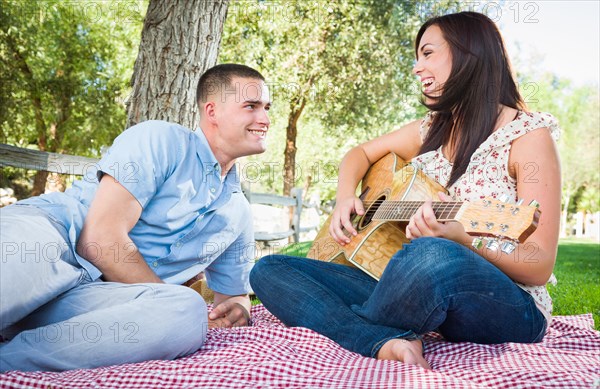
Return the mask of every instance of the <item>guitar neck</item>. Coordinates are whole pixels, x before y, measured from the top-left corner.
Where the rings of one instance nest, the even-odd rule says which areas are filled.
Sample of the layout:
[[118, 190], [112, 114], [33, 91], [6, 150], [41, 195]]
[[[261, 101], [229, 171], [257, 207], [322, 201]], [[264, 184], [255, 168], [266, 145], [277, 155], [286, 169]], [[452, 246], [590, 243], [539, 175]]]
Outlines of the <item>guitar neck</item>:
[[[377, 220], [396, 221], [408, 221], [425, 202], [423, 201], [401, 201], [385, 200], [387, 201], [382, 201], [377, 210], [373, 215], [373, 219]], [[457, 216], [462, 208], [464, 202], [450, 201], [452, 202], [433, 201], [432, 205], [435, 215], [438, 221], [452, 221], [457, 220]]]

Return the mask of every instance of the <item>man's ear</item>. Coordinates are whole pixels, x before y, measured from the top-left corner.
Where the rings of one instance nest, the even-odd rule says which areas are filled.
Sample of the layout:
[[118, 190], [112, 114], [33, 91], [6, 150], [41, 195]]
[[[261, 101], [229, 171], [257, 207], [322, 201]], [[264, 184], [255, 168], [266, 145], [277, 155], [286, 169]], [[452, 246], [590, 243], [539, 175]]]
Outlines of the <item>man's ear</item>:
[[209, 101], [201, 105], [201, 113], [204, 118], [211, 123], [216, 123], [216, 105], [213, 101]]

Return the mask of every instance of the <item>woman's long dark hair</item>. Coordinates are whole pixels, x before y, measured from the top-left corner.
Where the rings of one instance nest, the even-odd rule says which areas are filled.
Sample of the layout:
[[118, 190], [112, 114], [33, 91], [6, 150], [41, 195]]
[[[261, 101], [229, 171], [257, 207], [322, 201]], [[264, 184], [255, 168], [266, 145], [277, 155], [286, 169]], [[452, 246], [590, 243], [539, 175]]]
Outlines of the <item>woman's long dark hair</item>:
[[462, 12], [433, 18], [423, 25], [417, 34], [415, 46], [418, 55], [418, 49], [421, 38], [428, 27], [435, 25], [439, 27], [450, 48], [452, 57], [452, 67], [449, 79], [442, 85], [443, 91], [439, 97], [428, 96], [435, 102], [429, 104], [422, 102], [426, 107], [435, 113], [431, 127], [427, 134], [419, 154], [438, 149], [442, 145], [452, 144], [454, 152], [453, 168], [447, 186], [451, 186], [466, 172], [472, 155], [481, 143], [485, 141], [494, 130], [500, 112], [499, 108], [500, 104], [516, 109], [524, 109], [525, 105], [512, 75], [510, 62], [505, 49], [501, 35], [493, 21], [483, 14], [472, 12]]

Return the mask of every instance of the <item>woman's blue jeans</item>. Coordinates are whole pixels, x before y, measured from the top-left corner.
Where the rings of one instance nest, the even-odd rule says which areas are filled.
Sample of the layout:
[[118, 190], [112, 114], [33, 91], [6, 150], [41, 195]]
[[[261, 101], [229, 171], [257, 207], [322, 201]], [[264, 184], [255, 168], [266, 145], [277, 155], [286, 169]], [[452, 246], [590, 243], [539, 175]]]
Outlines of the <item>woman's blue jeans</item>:
[[460, 244], [440, 238], [419, 238], [406, 245], [393, 256], [378, 282], [357, 268], [304, 258], [276, 255], [267, 256], [258, 261], [251, 273], [250, 280], [253, 289], [266, 308], [287, 325], [307, 327], [328, 337], [347, 349], [374, 358], [383, 344], [392, 338], [415, 339], [430, 331], [437, 331], [450, 341], [457, 342], [464, 341], [487, 344], [508, 342], [531, 343], [541, 341], [545, 333], [546, 321], [542, 313], [538, 310], [532, 297], [520, 288], [505, 274], [485, 259]]

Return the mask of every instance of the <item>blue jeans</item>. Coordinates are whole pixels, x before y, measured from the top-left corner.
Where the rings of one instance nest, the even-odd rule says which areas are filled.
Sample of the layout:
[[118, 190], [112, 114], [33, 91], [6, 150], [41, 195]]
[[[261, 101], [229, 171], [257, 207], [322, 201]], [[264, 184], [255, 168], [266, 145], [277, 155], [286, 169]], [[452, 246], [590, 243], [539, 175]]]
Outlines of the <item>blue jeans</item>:
[[35, 207], [17, 205], [0, 209], [0, 334], [5, 340], [0, 346], [0, 372], [11, 370], [38, 370], [57, 371], [80, 368], [88, 368], [156, 359], [172, 359], [196, 351], [204, 342], [207, 330], [207, 311], [205, 301], [192, 289], [177, 285], [157, 284], [126, 284], [91, 280], [86, 270], [79, 265], [74, 256], [65, 226]]
[[509, 342], [531, 343], [541, 341], [545, 333], [546, 321], [530, 295], [515, 285], [513, 281], [491, 263], [460, 244], [440, 238], [421, 238], [413, 241], [393, 256], [378, 282], [357, 268], [304, 258], [275, 255], [265, 257], [258, 261], [251, 273], [250, 280], [253, 289], [267, 309], [287, 325], [307, 327], [328, 337], [347, 349], [374, 358], [383, 344], [392, 338], [415, 339], [430, 331], [437, 331], [450, 341], [459, 342], [464, 341], [487, 344]]

